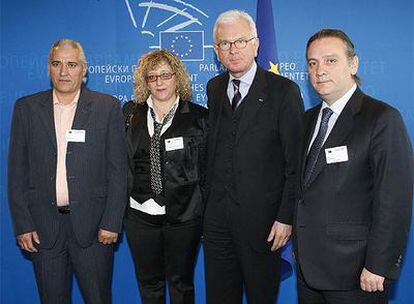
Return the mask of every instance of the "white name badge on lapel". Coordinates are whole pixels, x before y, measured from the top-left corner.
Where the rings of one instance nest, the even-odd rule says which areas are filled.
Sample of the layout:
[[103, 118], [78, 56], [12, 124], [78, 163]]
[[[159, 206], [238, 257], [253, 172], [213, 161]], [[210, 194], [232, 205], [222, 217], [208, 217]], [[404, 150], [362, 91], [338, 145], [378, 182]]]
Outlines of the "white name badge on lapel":
[[330, 148], [325, 149], [326, 160], [327, 164], [329, 164], [341, 162], [345, 162], [349, 160], [347, 146], [340, 146], [336, 147]]
[[71, 129], [66, 131], [66, 141], [69, 142], [85, 142], [85, 138], [86, 132], [85, 130], [81, 130]]
[[183, 137], [173, 137], [175, 138], [170, 138], [165, 140], [165, 147], [166, 151], [170, 151], [183, 149], [184, 147]]

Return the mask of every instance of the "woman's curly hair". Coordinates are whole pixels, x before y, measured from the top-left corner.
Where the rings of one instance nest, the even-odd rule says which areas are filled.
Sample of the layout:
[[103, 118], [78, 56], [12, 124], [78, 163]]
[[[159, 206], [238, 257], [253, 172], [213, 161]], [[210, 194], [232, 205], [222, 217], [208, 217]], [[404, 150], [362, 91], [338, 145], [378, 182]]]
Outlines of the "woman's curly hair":
[[165, 50], [157, 50], [145, 54], [139, 59], [138, 64], [134, 72], [134, 101], [138, 103], [145, 103], [148, 98], [151, 94], [145, 79], [149, 71], [156, 69], [161, 63], [167, 63], [171, 68], [177, 78], [177, 89], [176, 87], [177, 94], [182, 100], [191, 101], [192, 95], [192, 91], [189, 74], [188, 74], [184, 65], [177, 56], [170, 52]]

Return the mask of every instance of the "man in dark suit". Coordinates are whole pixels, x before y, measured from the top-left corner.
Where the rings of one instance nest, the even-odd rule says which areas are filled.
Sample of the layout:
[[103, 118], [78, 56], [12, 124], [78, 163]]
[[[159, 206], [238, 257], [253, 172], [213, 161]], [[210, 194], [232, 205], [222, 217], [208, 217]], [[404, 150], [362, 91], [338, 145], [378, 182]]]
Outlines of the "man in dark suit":
[[411, 212], [413, 177], [413, 164], [411, 144], [399, 112], [387, 104], [365, 95], [358, 87], [359, 80], [357, 76], [358, 58], [355, 54], [353, 45], [348, 36], [340, 30], [324, 29], [312, 36], [307, 44], [307, 63], [311, 83], [323, 102], [305, 113], [305, 142], [303, 156], [303, 165], [300, 195], [297, 206], [294, 229], [295, 233], [296, 257], [298, 264], [298, 286], [299, 302], [304, 304], [311, 303], [387, 303], [387, 283], [397, 277], [408, 235]]
[[80, 87], [87, 71], [85, 55], [82, 46], [77, 42], [66, 38], [54, 43], [51, 49], [48, 67], [53, 89], [19, 99], [15, 104], [11, 128], [8, 174], [9, 204], [16, 237], [21, 248], [28, 252], [34, 266], [37, 283], [42, 303], [71, 303], [71, 274], [75, 273], [86, 303], [110, 303], [113, 248], [118, 236], [126, 203], [127, 169], [127, 156], [123, 120], [119, 104], [115, 98]]
[[210, 80], [207, 87], [209, 115], [208, 164], [207, 174], [208, 192], [204, 219], [205, 263], [207, 303], [242, 303], [243, 285], [246, 291], [248, 302], [261, 304], [274, 303], [277, 295], [280, 275], [280, 251], [290, 237], [299, 164], [303, 107], [299, 89], [292, 81], [261, 69], [255, 62], [259, 45], [256, 28], [252, 19], [246, 12], [232, 10], [219, 15], [214, 28], [214, 49], [220, 61], [229, 71]]

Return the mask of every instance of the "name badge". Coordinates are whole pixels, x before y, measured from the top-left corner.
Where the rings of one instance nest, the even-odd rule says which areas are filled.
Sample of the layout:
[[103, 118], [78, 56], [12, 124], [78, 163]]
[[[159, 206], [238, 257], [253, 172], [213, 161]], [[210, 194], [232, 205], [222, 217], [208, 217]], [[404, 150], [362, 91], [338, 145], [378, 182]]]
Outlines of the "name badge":
[[183, 149], [184, 147], [183, 137], [176, 137], [174, 138], [170, 138], [165, 140], [165, 147], [166, 151], [170, 151]]
[[325, 149], [326, 160], [327, 164], [337, 163], [341, 162], [345, 162], [349, 160], [347, 146], [340, 146], [336, 147], [330, 148]]
[[81, 130], [71, 129], [66, 131], [66, 141], [69, 142], [85, 142], [85, 138], [86, 132], [85, 130]]

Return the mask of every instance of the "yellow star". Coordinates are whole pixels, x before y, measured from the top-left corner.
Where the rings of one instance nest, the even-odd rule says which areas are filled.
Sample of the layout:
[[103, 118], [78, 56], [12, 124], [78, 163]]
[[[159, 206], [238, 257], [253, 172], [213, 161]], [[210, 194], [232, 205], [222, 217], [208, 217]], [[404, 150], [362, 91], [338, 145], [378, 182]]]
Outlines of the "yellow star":
[[278, 68], [278, 63], [275, 64], [270, 61], [269, 63], [270, 65], [270, 69], [268, 71], [272, 72], [278, 75], [280, 75]]

